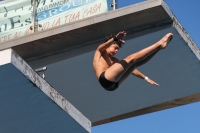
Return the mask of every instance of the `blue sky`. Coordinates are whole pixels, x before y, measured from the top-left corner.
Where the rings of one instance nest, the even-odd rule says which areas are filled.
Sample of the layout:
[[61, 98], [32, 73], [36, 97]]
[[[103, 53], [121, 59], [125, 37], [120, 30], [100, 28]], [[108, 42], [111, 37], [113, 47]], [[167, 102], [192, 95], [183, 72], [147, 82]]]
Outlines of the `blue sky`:
[[[200, 133], [200, 102], [196, 102], [198, 103], [194, 103], [174, 108], [161, 111], [140, 116], [127, 119], [98, 126], [92, 128], [92, 133]], [[200, 0], [165, 0], [165, 1], [173, 12], [179, 21], [197, 45], [200, 48], [200, 34], [199, 36], [200, 26]], [[143, 1], [145, 0], [118, 0], [118, 6], [119, 8]]]

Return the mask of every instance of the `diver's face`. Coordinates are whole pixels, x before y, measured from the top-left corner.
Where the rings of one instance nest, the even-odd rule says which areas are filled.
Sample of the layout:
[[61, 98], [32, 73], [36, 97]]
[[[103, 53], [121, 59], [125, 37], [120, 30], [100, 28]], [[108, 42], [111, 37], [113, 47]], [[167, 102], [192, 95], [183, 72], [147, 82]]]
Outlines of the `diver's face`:
[[109, 56], [113, 56], [118, 52], [120, 47], [119, 46], [118, 44], [114, 43], [111, 45], [109, 45], [111, 46], [106, 49], [108, 50], [106, 50]]

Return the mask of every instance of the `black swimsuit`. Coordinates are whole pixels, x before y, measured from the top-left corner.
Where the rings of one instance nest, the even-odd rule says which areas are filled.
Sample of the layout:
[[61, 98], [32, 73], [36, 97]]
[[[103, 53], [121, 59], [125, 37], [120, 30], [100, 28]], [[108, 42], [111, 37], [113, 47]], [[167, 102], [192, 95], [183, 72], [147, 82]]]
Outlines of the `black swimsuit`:
[[102, 87], [107, 90], [109, 91], [113, 91], [118, 88], [118, 82], [116, 82], [110, 81], [106, 79], [104, 74], [106, 73], [104, 72], [102, 72], [99, 78], [99, 81]]

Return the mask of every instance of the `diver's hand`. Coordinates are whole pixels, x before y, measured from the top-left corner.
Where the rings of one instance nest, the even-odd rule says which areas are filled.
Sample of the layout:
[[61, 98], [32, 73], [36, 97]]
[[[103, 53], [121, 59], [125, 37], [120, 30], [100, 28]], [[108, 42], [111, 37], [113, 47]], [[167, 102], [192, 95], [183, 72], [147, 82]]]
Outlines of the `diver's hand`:
[[151, 84], [153, 85], [160, 86], [159, 84], [149, 78], [146, 80], [146, 81]]
[[116, 36], [116, 37], [121, 43], [125, 43], [126, 42], [122, 39], [126, 36], [126, 32], [124, 31], [120, 31]]

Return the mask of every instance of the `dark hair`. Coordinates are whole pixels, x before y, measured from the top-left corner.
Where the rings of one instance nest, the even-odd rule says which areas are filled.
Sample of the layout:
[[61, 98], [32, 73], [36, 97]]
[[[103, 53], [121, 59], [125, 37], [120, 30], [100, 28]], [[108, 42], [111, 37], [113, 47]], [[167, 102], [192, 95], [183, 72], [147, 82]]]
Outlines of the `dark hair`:
[[[112, 34], [111, 35], [106, 37], [104, 42], [106, 42], [112, 38], [114, 38], [116, 36]], [[119, 41], [114, 41], [115, 45], [116, 44], [121, 48], [123, 43]]]

